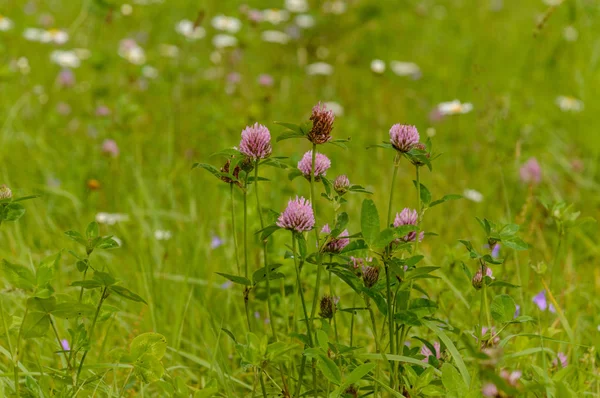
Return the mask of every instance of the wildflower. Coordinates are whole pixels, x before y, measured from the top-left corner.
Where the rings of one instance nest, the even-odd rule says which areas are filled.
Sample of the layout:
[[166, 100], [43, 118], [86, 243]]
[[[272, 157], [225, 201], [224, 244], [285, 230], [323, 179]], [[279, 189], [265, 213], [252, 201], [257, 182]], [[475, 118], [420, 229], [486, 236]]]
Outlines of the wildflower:
[[212, 44], [217, 48], [222, 48], [233, 47], [237, 46], [238, 41], [236, 37], [230, 35], [224, 34], [219, 34], [214, 36], [212, 40]]
[[66, 43], [68, 41], [69, 37], [68, 33], [65, 31], [57, 29], [53, 29], [47, 30], [35, 28], [27, 28], [24, 32], [24, 38], [30, 41], [34, 41], [44, 43], [52, 43], [61, 45]]
[[385, 71], [386, 67], [385, 62], [379, 59], [376, 59], [372, 60], [370, 65], [371, 71], [377, 74], [381, 74]]
[[364, 258], [360, 258], [352, 257], [351, 255], [350, 260], [354, 269], [362, 269], [362, 268], [373, 260], [371, 257]]
[[115, 140], [109, 139], [107, 139], [103, 142], [102, 147], [102, 152], [107, 155], [112, 157], [115, 158], [119, 156], [119, 148]]
[[64, 339], [63, 339], [60, 341], [63, 351], [70, 351], [70, 346], [68, 340]]
[[120, 10], [122, 15], [127, 16], [131, 15], [133, 11], [133, 7], [129, 4], [123, 4]]
[[17, 59], [12, 61], [11, 62], [11, 69], [12, 69], [19, 72], [24, 75], [27, 75], [31, 70], [29, 62], [27, 58], [25, 57], [21, 57]]
[[[478, 290], [482, 287], [483, 287], [483, 282], [484, 280], [482, 271], [481, 267], [478, 267], [476, 274], [474, 275], [472, 279], [472, 286]], [[485, 267], [485, 272], [487, 277], [494, 279], [492, 269], [488, 267]]]
[[328, 109], [325, 105], [320, 102], [312, 108], [312, 113], [310, 119], [312, 121], [313, 125], [308, 135], [308, 140], [315, 144], [322, 144], [331, 140], [331, 132], [333, 128], [333, 124], [335, 119], [335, 115], [333, 111]]
[[541, 168], [536, 158], [532, 156], [520, 169], [520, 177], [522, 182], [535, 185], [541, 181]]
[[456, 99], [455, 100], [438, 104], [437, 108], [438, 112], [442, 115], [446, 115], [465, 114], [471, 112], [474, 106], [470, 103], [462, 103]]
[[376, 284], [379, 278], [379, 268], [365, 265], [366, 266], [362, 266], [362, 276], [365, 287], [370, 288]]
[[513, 317], [514, 319], [518, 317], [519, 317], [520, 313], [520, 309], [521, 309], [520, 305], [516, 304], [516, 309]]
[[261, 37], [264, 42], [274, 43], [281, 44], [286, 44], [290, 41], [290, 37], [287, 33], [275, 30], [268, 30], [263, 32], [262, 31]]
[[[89, 179], [86, 183], [87, 187], [91, 190], [97, 190], [101, 188], [101, 182], [96, 179]], [[101, 214], [106, 214], [104, 213], [98, 213]], [[99, 222], [101, 221], [95, 220]]]
[[272, 76], [268, 74], [264, 73], [266, 74], [261, 74], [259, 75], [257, 80], [259, 85], [265, 87], [270, 87], [274, 85], [274, 80]]
[[579, 35], [577, 30], [574, 26], [571, 25], [567, 26], [563, 29], [563, 35], [564, 39], [570, 42], [573, 42], [577, 40]]
[[420, 137], [418, 131], [415, 126], [398, 124], [394, 124], [390, 129], [389, 133], [391, 142], [395, 149], [401, 152], [407, 152], [411, 150], [419, 141]]
[[517, 387], [520, 379], [522, 375], [522, 372], [517, 370], [515, 371], [509, 372], [505, 369], [501, 370], [500, 375], [507, 383], [508, 384], [513, 387]]
[[422, 74], [418, 65], [412, 62], [390, 61], [390, 68], [395, 75], [402, 76], [412, 76], [413, 78], [417, 78]]
[[496, 243], [493, 248], [491, 252], [492, 259], [493, 258], [497, 258], [499, 257], [500, 247], [501, 247], [500, 243]]
[[[426, 357], [422, 360], [425, 362], [428, 362], [430, 356], [434, 356], [434, 354], [427, 345], [423, 345], [420, 354]], [[439, 359], [441, 358], [440, 347], [440, 343], [436, 341], [436, 342], [432, 343], [435, 350], [435, 356], [438, 360]]]
[[110, 115], [111, 114], [111, 110], [107, 106], [101, 105], [97, 107], [95, 111], [95, 115], [99, 117], [105, 117]]
[[[319, 181], [321, 176], [325, 176], [327, 171], [331, 165], [331, 161], [325, 155], [320, 153], [316, 153], [315, 160], [315, 168], [314, 173], [315, 181]], [[312, 149], [304, 154], [303, 158], [298, 162], [298, 168], [307, 179], [311, 179], [312, 161]]]
[[310, 201], [302, 197], [296, 196], [296, 199], [290, 199], [288, 203], [287, 207], [279, 217], [277, 223], [279, 227], [298, 232], [310, 231], [315, 226], [315, 218]]
[[[481, 333], [487, 341], [487, 343], [488, 343], [495, 346], [496, 345], [500, 342], [500, 337], [496, 334], [496, 330], [493, 326], [490, 328], [484, 326], [481, 330]], [[489, 337], [487, 336], [488, 332], [489, 330]]]
[[548, 304], [546, 297], [546, 291], [542, 289], [537, 295], [533, 297], [532, 301], [536, 304], [541, 311], [546, 311], [547, 308], [551, 313], [555, 313], [557, 311], [556, 310], [552, 303]]
[[566, 355], [562, 352], [558, 352], [557, 354], [557, 358], [556, 358], [552, 361], [552, 365], [555, 367], [558, 367], [559, 363], [561, 368], [568, 366], [568, 359]]
[[[350, 242], [348, 237], [350, 232], [346, 229], [340, 233], [337, 238], [332, 238], [326, 245], [324, 251], [332, 253], [338, 253], [342, 251]], [[329, 225], [325, 224], [322, 229], [320, 233], [330, 234], [331, 232]]]
[[96, 215], [95, 219], [98, 223], [103, 224], [110, 225], [114, 225], [119, 222], [125, 222], [129, 220], [129, 216], [127, 214], [115, 213], [109, 213], [101, 212]]
[[499, 391], [495, 384], [491, 383], [486, 383], [482, 388], [482, 395], [485, 397], [489, 397], [494, 398], [498, 396], [499, 396]]
[[224, 243], [224, 241], [218, 236], [213, 234], [211, 240], [210, 246], [213, 250], [223, 245]]
[[227, 32], [232, 34], [236, 33], [240, 30], [242, 25], [240, 20], [236, 18], [222, 15], [217, 15], [210, 21], [213, 27], [218, 30]]
[[12, 199], [12, 193], [11, 189], [7, 186], [3, 184], [4, 185], [0, 185], [0, 200]]
[[57, 83], [58, 81], [59, 86], [66, 88], [67, 87], [71, 87], [75, 84], [76, 80], [74, 74], [70, 69], [66, 68], [60, 71], [57, 78]]
[[7, 31], [11, 29], [14, 25], [14, 23], [8, 18], [1, 15], [0, 16], [0, 31]]
[[239, 147], [240, 152], [247, 156], [249, 158], [255, 161], [269, 157], [272, 151], [271, 142], [270, 144], [271, 136], [268, 128], [260, 124], [256, 123], [252, 126], [248, 126], [242, 131], [241, 136], [242, 136]]
[[333, 187], [336, 193], [341, 196], [345, 194], [348, 190], [350, 187], [350, 182], [347, 176], [345, 175], [340, 175], [334, 180], [333, 185]]
[[289, 13], [287, 10], [271, 9], [267, 9], [262, 12], [262, 20], [270, 23], [274, 25], [278, 25], [288, 20], [289, 18]]
[[154, 236], [156, 240], [163, 241], [170, 240], [172, 236], [172, 235], [171, 231], [165, 230], [157, 230], [154, 232]]
[[175, 26], [175, 31], [185, 37], [190, 41], [193, 41], [201, 39], [205, 37], [206, 33], [205, 29], [201, 26], [196, 26], [194, 22], [189, 20], [185, 19], [177, 23], [176, 28]]
[[328, 295], [324, 295], [320, 302], [320, 309], [319, 316], [325, 319], [329, 319], [333, 318], [337, 308], [337, 304], [339, 301], [339, 297], [333, 297]]
[[118, 54], [129, 62], [136, 65], [141, 65], [146, 62], [146, 58], [144, 50], [139, 46], [135, 40], [131, 39], [122, 39], [119, 44]]
[[333, 66], [327, 63], [323, 62], [315, 62], [317, 63], [313, 63], [306, 66], [306, 71], [308, 75], [317, 75], [328, 76], [332, 74], [333, 74]]
[[81, 62], [79, 58], [74, 51], [56, 50], [50, 54], [50, 58], [52, 62], [64, 68], [77, 68], [80, 66]]
[[478, 203], [482, 202], [484, 197], [483, 196], [480, 192], [473, 189], [465, 189], [463, 193], [463, 196], [468, 199], [474, 202]]
[[226, 281], [220, 285], [221, 289], [225, 290], [230, 288], [234, 285], [232, 281], [228, 280]]
[[294, 19], [295, 24], [299, 27], [304, 29], [308, 29], [313, 27], [315, 25], [315, 21], [313, 17], [311, 15], [307, 14], [300, 14], [302, 15], [297, 15]]
[[[418, 225], [418, 214], [416, 210], [407, 208], [404, 208], [400, 213], [396, 213], [396, 216], [393, 224], [395, 228], [405, 225]], [[414, 242], [416, 238], [416, 231], [412, 231], [400, 239], [406, 242]], [[424, 233], [425, 232], [421, 231], [419, 237], [419, 241], [422, 241], [424, 237]]]
[[285, 0], [285, 8], [289, 11], [295, 13], [303, 13], [308, 11], [309, 5], [308, 7], [308, 2], [305, 0]]
[[583, 110], [584, 106], [582, 101], [570, 96], [558, 96], [555, 101], [556, 105], [564, 112], [579, 112]]

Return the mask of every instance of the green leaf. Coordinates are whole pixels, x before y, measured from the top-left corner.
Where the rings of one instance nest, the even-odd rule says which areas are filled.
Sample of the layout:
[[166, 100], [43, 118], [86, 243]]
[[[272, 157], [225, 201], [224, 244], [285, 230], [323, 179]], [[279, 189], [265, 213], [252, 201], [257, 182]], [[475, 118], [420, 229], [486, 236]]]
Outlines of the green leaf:
[[454, 344], [450, 338], [432, 321], [424, 320], [423, 323], [435, 333], [443, 343], [446, 347], [454, 359], [461, 375], [466, 385], [470, 385], [471, 381], [469, 373], [462, 357]]
[[291, 132], [286, 132], [288, 133], [284, 133], [278, 136], [276, 140], [278, 142], [289, 139], [302, 138], [306, 137], [305, 136], [303, 133]]
[[282, 228], [275, 224], [272, 224], [256, 232], [257, 234], [260, 233], [260, 237], [263, 242], [266, 239], [276, 231]]
[[86, 236], [88, 239], [92, 239], [98, 237], [99, 233], [99, 227], [97, 222], [94, 221], [89, 224], [88, 225], [86, 229]]
[[442, 366], [442, 382], [448, 393], [456, 394], [460, 397], [466, 396], [468, 392], [468, 387], [463, 380], [455, 367], [449, 363], [444, 363]]
[[122, 297], [135, 302], [142, 302], [146, 304], [148, 303], [143, 299], [143, 298], [136, 294], [132, 292], [128, 289], [124, 287], [116, 285], [114, 285], [109, 287], [109, 290], [113, 292]]
[[402, 325], [406, 325], [418, 327], [421, 326], [421, 322], [419, 321], [419, 317], [416, 313], [409, 310], [400, 310], [398, 313], [394, 314], [394, 319], [396, 324]]
[[21, 327], [24, 338], [33, 338], [45, 336], [50, 326], [50, 312], [54, 310], [56, 305], [56, 297], [51, 297], [46, 299], [34, 297], [27, 299], [27, 311]]
[[72, 240], [77, 242], [85, 247], [87, 247], [87, 241], [79, 232], [70, 230], [65, 232], [65, 235], [71, 239]]
[[[424, 205], [427, 206], [431, 203], [432, 197], [430, 192], [425, 185], [421, 184], [420, 185], [419, 196]], [[413, 181], [414, 186], [418, 189], [416, 181]]]
[[503, 294], [495, 297], [492, 301], [490, 308], [491, 314], [494, 320], [503, 323], [510, 322], [513, 320], [516, 309], [516, 305], [513, 299], [509, 295]]
[[[265, 267], [263, 267], [253, 273], [252, 280], [255, 285], [267, 279], [267, 275], [266, 271], [267, 271]], [[269, 280], [280, 279], [285, 277], [285, 275], [279, 272], [276, 272], [277, 269], [281, 267], [281, 264], [271, 264], [269, 270]]]
[[71, 286], [76, 287], [82, 287], [85, 289], [91, 289], [98, 288], [103, 286], [103, 284], [98, 281], [92, 280], [82, 280], [80, 281], [76, 281], [71, 284]]
[[440, 199], [434, 201], [429, 204], [429, 208], [433, 207], [451, 200], [457, 200], [463, 198], [463, 196], [462, 195], [454, 194], [448, 194], [450, 195], [446, 195]]
[[341, 372], [339, 368], [335, 362], [325, 355], [320, 355], [317, 365], [318, 368], [329, 381], [337, 385], [341, 384]]
[[512, 237], [508, 239], [502, 239], [502, 243], [507, 247], [511, 248], [515, 250], [527, 250], [529, 247], [529, 245], [521, 239], [517, 237]]
[[376, 305], [379, 310], [383, 315], [387, 315], [388, 308], [384, 298], [382, 294], [372, 289], [365, 288], [364, 287], [363, 292], [374, 301]]
[[361, 217], [361, 229], [363, 237], [368, 246], [373, 247], [379, 235], [380, 231], [380, 221], [378, 212], [375, 203], [370, 199], [365, 199], [362, 204]]
[[202, 168], [206, 170], [212, 174], [214, 176], [219, 179], [221, 179], [222, 175], [221, 171], [215, 167], [209, 164], [201, 163], [194, 163], [192, 167], [192, 169], [198, 168]]
[[88, 317], [93, 315], [96, 309], [93, 305], [74, 302], [70, 302], [66, 303], [61, 303], [55, 306], [55, 308], [50, 312], [53, 316], [64, 319], [74, 319], [78, 317]]
[[365, 363], [355, 368], [346, 378], [343, 385], [350, 385], [358, 382], [365, 376], [375, 369], [377, 365], [374, 363]]
[[327, 334], [324, 330], [320, 329], [318, 329], [316, 335], [317, 333], [317, 341], [319, 345], [326, 353], [329, 348], [328, 344], [329, 340]]
[[52, 281], [56, 269], [61, 258], [61, 251], [55, 255], [45, 258], [40, 264], [37, 269], [36, 274], [36, 282], [39, 287], [43, 287]]
[[106, 249], [111, 249], [119, 247], [119, 243], [111, 236], [107, 236], [109, 237], [104, 237], [99, 240], [95, 245], [95, 248], [108, 250]]
[[419, 318], [432, 315], [438, 309], [437, 303], [431, 300], [424, 298], [418, 298], [413, 300], [410, 304], [410, 310]]
[[134, 375], [144, 383], [151, 383], [160, 380], [164, 374], [164, 368], [160, 360], [149, 354], [146, 354], [139, 357], [134, 363]]
[[92, 278], [93, 280], [98, 282], [102, 284], [102, 286], [110, 286], [115, 284], [116, 283], [116, 279], [114, 278], [109, 274], [105, 272], [99, 271], [94, 271], [94, 274]]
[[2, 219], [5, 221], [15, 221], [21, 218], [25, 214], [26, 210], [22, 205], [18, 203], [12, 202], [5, 206], [2, 213]]
[[515, 288], [519, 288], [520, 286], [512, 284], [508, 282], [497, 280], [495, 280], [488, 284], [488, 286], [493, 287], [502, 287]]
[[26, 290], [34, 290], [36, 283], [36, 279], [32, 272], [29, 268], [19, 265], [10, 263], [6, 260], [2, 260], [2, 268], [3, 272], [9, 283], [15, 287]]
[[252, 282], [248, 279], [244, 277], [222, 273], [217, 272], [217, 274], [222, 276], [235, 283], [240, 284], [247, 286], [252, 286]]
[[130, 352], [133, 358], [139, 358], [145, 355], [149, 355], [159, 360], [165, 355], [167, 348], [167, 340], [162, 334], [149, 332], [140, 335], [133, 339], [130, 346]]

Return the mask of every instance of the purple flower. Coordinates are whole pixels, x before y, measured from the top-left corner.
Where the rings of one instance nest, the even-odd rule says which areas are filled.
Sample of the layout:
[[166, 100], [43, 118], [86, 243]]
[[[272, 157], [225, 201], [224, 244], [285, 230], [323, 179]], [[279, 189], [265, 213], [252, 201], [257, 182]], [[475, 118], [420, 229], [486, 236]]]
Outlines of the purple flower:
[[[417, 211], [409, 208], [404, 208], [401, 213], [397, 213], [393, 224], [395, 228], [405, 225], [417, 225], [418, 220], [418, 216]], [[416, 231], [412, 231], [400, 239], [406, 242], [415, 241], [416, 235]], [[421, 231], [419, 237], [419, 241], [422, 241], [424, 237], [424, 233], [425, 232]]]
[[297, 196], [296, 199], [290, 199], [286, 209], [279, 217], [277, 223], [279, 227], [298, 232], [310, 231], [315, 226], [315, 218], [310, 201], [302, 197]]
[[326, 106], [320, 102], [313, 107], [310, 119], [313, 123], [312, 129], [308, 134], [308, 139], [315, 144], [322, 144], [331, 140], [331, 132], [333, 128], [333, 124], [336, 116], [332, 110], [328, 110]]
[[562, 352], [558, 352], [557, 354], [557, 358], [554, 359], [552, 363], [554, 365], [553, 366], [557, 367], [560, 363], [560, 367], [563, 368], [567, 366], [568, 364], [568, 359], [566, 355]]
[[111, 110], [107, 106], [101, 105], [97, 107], [95, 111], [95, 115], [99, 117], [105, 117], [110, 115], [111, 114]]
[[64, 68], [60, 71], [57, 79], [58, 83], [61, 87], [72, 87], [75, 83], [76, 81], [74, 73], [69, 69]]
[[508, 372], [507, 370], [503, 370], [500, 372], [500, 376], [511, 386], [516, 387], [522, 375], [522, 372], [517, 370], [517, 371]]
[[354, 269], [362, 269], [362, 268], [373, 260], [371, 257], [364, 258], [360, 258], [352, 257], [351, 255], [350, 260], [352, 263]]
[[62, 349], [65, 351], [70, 351], [70, 346], [68, 340], [64, 339], [63, 339], [60, 341]]
[[[329, 241], [325, 247], [325, 252], [335, 253], [339, 253], [350, 243], [350, 239], [348, 238], [349, 234], [348, 230], [346, 229], [340, 233], [337, 238], [333, 238]], [[329, 225], [325, 224], [322, 229], [320, 233], [330, 234], [331, 232]]]
[[[423, 360], [424, 362], [428, 362], [429, 358], [429, 357], [434, 355], [428, 347], [429, 346], [423, 345], [423, 346], [421, 350], [421, 355], [426, 356]], [[435, 351], [435, 356], [438, 360], [439, 359], [441, 358], [440, 347], [440, 343], [436, 341], [433, 344]]]
[[345, 175], [340, 175], [334, 180], [333, 184], [333, 188], [339, 196], [343, 195], [347, 192], [350, 187], [350, 182], [347, 176]]
[[115, 158], [119, 156], [119, 148], [116, 142], [117, 141], [111, 140], [113, 139], [108, 139], [103, 142], [102, 147], [102, 151], [103, 153], [112, 157]]
[[516, 308], [514, 315], [514, 319], [515, 318], [519, 317], [520, 313], [520, 308], [521, 310], [520, 304], [519, 306], [517, 303]]
[[[319, 180], [321, 176], [325, 176], [327, 170], [331, 167], [331, 162], [326, 156], [322, 154], [317, 152], [315, 158], [315, 168], [314, 172], [315, 176], [315, 180]], [[312, 150], [305, 153], [303, 157], [298, 163], [298, 168], [306, 178], [310, 179], [311, 175], [312, 163]]]
[[215, 249], [223, 245], [224, 243], [224, 242], [221, 238], [216, 235], [213, 234], [212, 238], [211, 239], [211, 245], [210, 243], [211, 249]]
[[499, 256], [500, 249], [500, 245], [498, 242], [493, 248], [491, 254], [492, 258], [498, 258]]
[[227, 76], [227, 81], [232, 84], [236, 84], [240, 83], [242, 78], [240, 73], [236, 72], [230, 72]]
[[270, 142], [271, 138], [268, 128], [260, 124], [256, 123], [252, 126], [247, 126], [241, 133], [242, 136], [239, 148], [240, 152], [255, 161], [259, 159], [263, 159], [269, 157], [272, 151]]
[[[496, 334], [496, 330], [493, 326], [490, 328], [486, 327], [482, 327], [481, 333], [487, 341], [490, 337], [491, 339], [490, 343], [493, 345], [497, 345], [500, 341], [500, 337]], [[489, 336], [485, 336], [487, 335], [489, 330]]]
[[541, 180], [541, 168], [536, 158], [532, 156], [520, 169], [520, 177], [523, 182], [534, 185], [539, 183]]
[[482, 388], [482, 393], [484, 397], [497, 397], [499, 392], [497, 386], [492, 383], [486, 383]]
[[420, 137], [418, 132], [415, 126], [408, 125], [394, 124], [390, 129], [389, 133], [391, 142], [395, 149], [401, 152], [407, 152], [411, 150], [419, 141]]
[[228, 280], [228, 281], [225, 282], [220, 285], [221, 289], [227, 289], [231, 287], [232, 285], [233, 287], [233, 282]]
[[258, 82], [260, 86], [266, 87], [270, 87], [274, 85], [274, 80], [272, 76], [268, 74], [260, 74], [258, 78]]
[[546, 311], [547, 308], [551, 313], [555, 313], [556, 312], [555, 308], [552, 303], [548, 303], [546, 298], [546, 294], [545, 290], [541, 290], [536, 296], [534, 296], [532, 301], [536, 304], [541, 311]]

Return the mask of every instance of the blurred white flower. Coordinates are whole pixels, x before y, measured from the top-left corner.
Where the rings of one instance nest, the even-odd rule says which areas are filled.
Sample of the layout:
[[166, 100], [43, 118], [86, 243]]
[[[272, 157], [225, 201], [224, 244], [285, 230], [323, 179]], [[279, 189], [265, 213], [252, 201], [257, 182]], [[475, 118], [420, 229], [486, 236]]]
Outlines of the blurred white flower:
[[172, 235], [171, 231], [165, 230], [156, 230], [154, 234], [155, 239], [161, 241], [165, 240], [163, 241], [170, 240], [172, 236]]
[[336, 117], [337, 116], [342, 116], [344, 113], [344, 109], [342, 105], [336, 102], [331, 101], [323, 103], [327, 109], [332, 110]]
[[303, 13], [308, 11], [309, 7], [308, 2], [305, 0], [285, 0], [285, 7], [288, 11], [296, 13]]
[[296, 25], [304, 29], [312, 28], [315, 24], [315, 20], [314, 17], [308, 14], [301, 14], [296, 16], [294, 20]]
[[24, 36], [27, 40], [31, 41], [35, 41], [45, 43], [64, 44], [68, 41], [69, 37], [68, 32], [58, 29], [53, 29], [47, 30], [35, 28], [27, 28], [24, 32]]
[[379, 59], [375, 59], [371, 61], [370, 67], [371, 69], [374, 73], [381, 74], [385, 71], [386, 67], [385, 62]]
[[390, 61], [390, 68], [395, 75], [402, 76], [417, 76], [421, 74], [420, 69], [418, 65], [412, 62]]
[[119, 48], [118, 53], [121, 57], [125, 59], [131, 63], [137, 65], [141, 65], [145, 63], [146, 59], [145, 53], [143, 49], [139, 46], [135, 40], [131, 39], [123, 39], [119, 44]]
[[277, 25], [288, 20], [289, 18], [289, 13], [287, 10], [271, 9], [267, 9], [262, 11], [262, 19], [267, 22]]
[[221, 63], [222, 59], [222, 55], [221, 54], [219, 51], [214, 51], [210, 54], [209, 58], [212, 63], [217, 64]]
[[465, 189], [463, 193], [463, 196], [468, 199], [474, 202], [478, 203], [482, 202], [484, 198], [482, 194], [480, 192], [473, 189]]
[[549, 6], [556, 6], [560, 5], [563, 1], [564, 0], [543, 0], [544, 3]]
[[133, 7], [129, 4], [123, 4], [121, 7], [121, 14], [125, 16], [127, 16], [131, 15], [133, 11]]
[[570, 96], [558, 96], [555, 101], [557, 106], [564, 112], [579, 112], [583, 110], [584, 106], [582, 101]]
[[27, 58], [23, 57], [21, 57], [11, 63], [11, 66], [22, 74], [24, 75], [28, 74], [31, 70], [29, 63]]
[[179, 49], [177, 46], [168, 44], [161, 44], [159, 47], [159, 54], [164, 57], [169, 58], [176, 58], [179, 54]]
[[80, 60], [85, 60], [90, 58], [91, 56], [91, 51], [87, 49], [83, 48], [77, 48], [73, 49], [74, 52]]
[[236, 37], [230, 35], [224, 34], [219, 34], [214, 36], [212, 40], [212, 44], [217, 48], [235, 47], [236, 46], [238, 42]]
[[284, 44], [288, 43], [290, 39], [289, 35], [283, 32], [274, 30], [268, 30], [263, 32], [262, 32], [261, 36], [262, 40], [266, 42]]
[[214, 28], [221, 31], [225, 31], [229, 33], [236, 33], [240, 30], [242, 25], [240, 20], [236, 18], [222, 15], [217, 15], [212, 19], [211, 23]]
[[80, 59], [74, 51], [59, 50], [55, 50], [50, 54], [50, 58], [52, 62], [62, 67], [67, 68], [78, 68], [81, 63]]
[[578, 38], [578, 33], [577, 29], [574, 26], [571, 25], [567, 26], [563, 29], [563, 37], [568, 41], [573, 42], [577, 40]]
[[204, 28], [200, 26], [195, 26], [194, 22], [189, 20], [185, 19], [177, 23], [176, 28], [175, 27], [176, 32], [182, 35], [188, 39], [188, 40], [192, 41], [204, 38], [206, 33]]
[[152, 66], [146, 65], [142, 67], [142, 75], [147, 78], [150, 79], [156, 79], [159, 75], [158, 70]]
[[308, 75], [320, 75], [327, 76], [333, 74], [333, 70], [334, 70], [333, 66], [327, 63], [323, 62], [315, 62], [317, 63], [313, 63], [306, 66], [306, 71]]
[[470, 103], [462, 103], [457, 99], [452, 101], [440, 103], [437, 107], [438, 112], [442, 115], [446, 115], [463, 114], [469, 113], [473, 109], [473, 105]]
[[119, 222], [125, 222], [129, 220], [129, 216], [127, 214], [117, 213], [112, 213], [100, 212], [95, 216], [96, 222], [102, 224], [113, 225]]
[[323, 4], [323, 11], [326, 13], [335, 14], [339, 15], [345, 13], [347, 8], [346, 2], [342, 0], [331, 0], [333, 1], [328, 1]]
[[11, 29], [14, 25], [14, 23], [8, 18], [1, 15], [0, 16], [0, 31], [7, 31]]

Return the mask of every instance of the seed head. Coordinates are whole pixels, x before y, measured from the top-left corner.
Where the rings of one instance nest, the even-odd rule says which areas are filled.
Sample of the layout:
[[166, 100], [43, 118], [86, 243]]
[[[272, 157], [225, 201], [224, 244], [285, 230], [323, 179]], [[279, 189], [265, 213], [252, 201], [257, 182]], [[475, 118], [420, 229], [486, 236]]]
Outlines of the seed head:
[[308, 134], [308, 139], [315, 144], [323, 144], [331, 140], [331, 131], [332, 131], [335, 118], [334, 112], [332, 110], [328, 110], [326, 106], [320, 102], [313, 107], [310, 119], [313, 123], [312, 129]]
[[362, 273], [363, 281], [366, 287], [370, 288], [376, 284], [379, 278], [379, 268], [370, 266], [363, 266], [362, 269]]
[[320, 317], [325, 319], [329, 319], [333, 318], [337, 308], [337, 304], [340, 298], [330, 296], [325, 294], [321, 299], [320, 304], [320, 314], [319, 312]]

